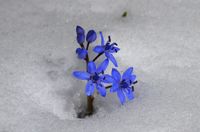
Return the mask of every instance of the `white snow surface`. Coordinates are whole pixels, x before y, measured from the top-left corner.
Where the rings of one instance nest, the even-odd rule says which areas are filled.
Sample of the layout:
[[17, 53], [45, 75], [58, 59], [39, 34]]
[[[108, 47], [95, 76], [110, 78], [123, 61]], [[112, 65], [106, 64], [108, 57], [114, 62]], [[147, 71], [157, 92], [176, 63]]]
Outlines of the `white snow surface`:
[[[119, 132], [200, 132], [200, 13], [200, 0], [0, 0], [0, 132], [110, 132], [112, 131]], [[72, 70], [85, 70], [85, 64], [76, 58], [75, 51], [77, 47], [75, 29], [76, 25], [82, 25], [86, 30], [93, 29], [103, 32], [105, 36], [111, 35], [113, 41], [117, 42], [121, 49], [119, 53], [115, 55], [119, 64], [119, 70], [122, 72], [129, 67], [133, 65], [138, 82], [135, 87], [135, 99], [121, 106], [115, 94], [107, 94], [106, 98], [96, 96], [94, 104], [98, 112], [92, 116], [82, 119], [76, 119], [76, 111], [81, 104], [84, 103], [84, 81], [79, 81], [71, 76]], [[128, 12], [127, 17], [123, 18], [121, 16], [124, 11]], [[108, 74], [113, 66], [110, 62], [110, 67], [107, 71]]]

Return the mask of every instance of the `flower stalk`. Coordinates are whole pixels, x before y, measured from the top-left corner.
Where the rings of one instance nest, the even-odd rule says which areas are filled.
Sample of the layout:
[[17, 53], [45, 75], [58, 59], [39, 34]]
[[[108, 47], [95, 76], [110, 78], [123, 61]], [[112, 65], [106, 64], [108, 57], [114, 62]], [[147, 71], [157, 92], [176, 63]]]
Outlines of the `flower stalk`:
[[[94, 110], [93, 104], [94, 98], [94, 96], [90, 95], [92, 96], [87, 96], [87, 106], [85, 115], [88, 115], [89, 116], [93, 114]], [[87, 53], [86, 57], [85, 61], [86, 59], [86, 70], [88, 73], [88, 67], [89, 57]], [[89, 47], [89, 41], [87, 44], [86, 50], [88, 51]]]
[[98, 54], [93, 60], [94, 61], [95, 61], [104, 53], [102, 52]]
[[87, 104], [86, 115], [92, 115], [94, 111], [93, 103], [94, 99], [94, 97], [92, 96], [87, 96]]

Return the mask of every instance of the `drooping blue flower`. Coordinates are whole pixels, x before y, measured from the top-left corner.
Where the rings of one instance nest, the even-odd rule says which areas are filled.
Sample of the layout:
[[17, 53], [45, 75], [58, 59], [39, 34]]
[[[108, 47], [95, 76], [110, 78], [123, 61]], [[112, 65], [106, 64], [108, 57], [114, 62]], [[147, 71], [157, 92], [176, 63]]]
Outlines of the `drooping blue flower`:
[[85, 40], [85, 33], [84, 29], [80, 26], [77, 26], [76, 29], [77, 37], [77, 41], [79, 44], [83, 44]]
[[130, 100], [134, 99], [134, 94], [132, 88], [132, 83], [133, 85], [136, 79], [136, 75], [132, 74], [133, 70], [133, 67], [128, 68], [123, 74], [121, 78], [121, 75], [117, 69], [113, 68], [112, 71], [113, 82], [112, 86], [110, 90], [110, 92], [117, 92], [117, 94], [121, 104], [124, 104], [126, 100], [125, 96], [127, 96], [128, 100]]
[[82, 48], [77, 48], [76, 51], [77, 54], [79, 59], [85, 59], [87, 54], [88, 54], [88, 51], [86, 49]]
[[97, 36], [95, 31], [93, 30], [89, 30], [91, 31], [88, 31], [86, 38], [87, 42], [90, 43], [96, 40]]
[[102, 32], [100, 32], [101, 40], [101, 45], [98, 45], [92, 50], [97, 53], [102, 54], [104, 53], [107, 58], [115, 65], [116, 68], [118, 65], [116, 60], [112, 54], [113, 53], [115, 53], [119, 51], [120, 50], [117, 46], [116, 48], [117, 44], [115, 43], [110, 43], [109, 41], [105, 43], [104, 38]]
[[94, 62], [92, 61], [89, 62], [87, 66], [88, 68], [87, 67], [87, 72], [81, 71], [74, 71], [73, 73], [74, 77], [75, 77], [82, 80], [87, 80], [87, 82], [85, 90], [86, 95], [89, 96], [93, 95], [95, 88], [95, 86], [98, 92], [99, 92], [101, 96], [105, 97], [106, 95], [106, 90], [102, 83], [111, 83], [112, 79], [109, 75], [105, 75], [101, 73], [107, 68], [109, 62], [108, 59], [105, 59], [98, 67], [97, 69], [96, 66]]

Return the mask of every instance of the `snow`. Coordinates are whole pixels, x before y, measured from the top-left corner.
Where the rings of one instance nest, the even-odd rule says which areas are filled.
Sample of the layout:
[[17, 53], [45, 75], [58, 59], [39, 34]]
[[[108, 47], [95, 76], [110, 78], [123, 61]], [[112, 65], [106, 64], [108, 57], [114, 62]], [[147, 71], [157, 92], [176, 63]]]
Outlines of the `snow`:
[[[0, 113], [0, 132], [106, 132], [114, 131], [119, 132], [189, 132], [199, 132], [200, 128], [200, 95], [199, 83], [200, 73], [200, 1], [184, 0], [125, 0], [98, 0], [94, 1], [90, 0], [44, 0], [17, 0], [0, 0]], [[108, 94], [106, 98], [97, 96], [94, 101], [97, 112], [93, 116], [83, 119], [76, 119], [76, 112], [84, 101], [84, 82], [78, 81], [71, 76], [71, 72], [77, 69], [82, 70], [86, 65], [77, 59], [74, 52], [77, 45], [75, 39], [75, 29], [76, 25], [80, 25], [87, 29], [94, 29], [97, 31], [102, 31], [106, 35], [111, 35], [113, 41], [117, 42], [121, 48], [120, 52], [116, 55], [119, 65], [119, 70], [123, 71], [130, 66], [133, 66], [138, 79], [138, 83], [135, 88], [136, 92], [136, 97], [134, 101], [127, 102], [124, 106], [120, 105], [115, 94]], [[125, 10], [129, 13], [126, 18], [120, 17]], [[112, 66], [112, 64], [107, 72], [109, 73]]]

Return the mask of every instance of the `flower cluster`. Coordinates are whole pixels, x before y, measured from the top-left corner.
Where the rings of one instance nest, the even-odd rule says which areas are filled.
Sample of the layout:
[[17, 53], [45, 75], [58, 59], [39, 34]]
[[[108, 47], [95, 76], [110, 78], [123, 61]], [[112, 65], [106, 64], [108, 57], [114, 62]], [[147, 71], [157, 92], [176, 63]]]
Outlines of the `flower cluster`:
[[[93, 30], [89, 30], [85, 36], [85, 30], [80, 26], [76, 26], [77, 41], [80, 46], [80, 47], [76, 49], [76, 53], [79, 59], [84, 60], [87, 62], [86, 71], [75, 71], [73, 72], [73, 76], [79, 79], [87, 81], [85, 89], [85, 94], [88, 96], [92, 96], [96, 90], [101, 96], [105, 97], [107, 92], [106, 88], [107, 89], [110, 89], [110, 93], [117, 93], [117, 95], [121, 104], [124, 104], [126, 100], [126, 97], [130, 100], [134, 99], [134, 87], [133, 85], [137, 82], [136, 80], [136, 76], [133, 72], [133, 67], [128, 68], [125, 72], [121, 75], [119, 71], [115, 68], [112, 69], [111, 74], [105, 74], [104, 72], [107, 68], [109, 64], [110, 60], [114, 66], [118, 67], [117, 61], [113, 55], [113, 54], [117, 53], [120, 49], [116, 46], [118, 46], [114, 41], [112, 44], [110, 36], [108, 36], [108, 41], [105, 41], [104, 37], [102, 32], [98, 33], [100, 34], [101, 44], [98, 45], [93, 48], [93, 51], [98, 54], [97, 55], [96, 57], [90, 60], [88, 51], [90, 44], [92, 44], [97, 39], [97, 35], [95, 31]], [[101, 55], [105, 55], [105, 59], [97, 66], [95, 62]], [[86, 44], [84, 44], [85, 42], [86, 40]]]

